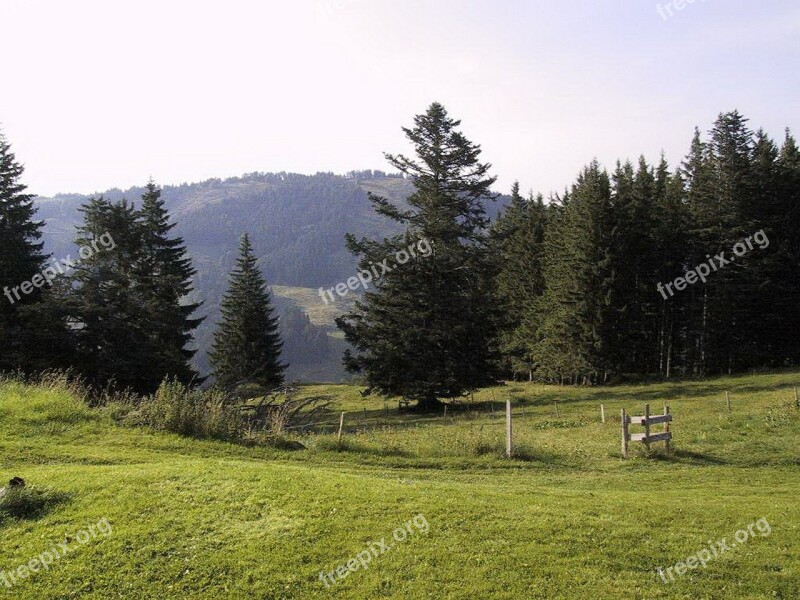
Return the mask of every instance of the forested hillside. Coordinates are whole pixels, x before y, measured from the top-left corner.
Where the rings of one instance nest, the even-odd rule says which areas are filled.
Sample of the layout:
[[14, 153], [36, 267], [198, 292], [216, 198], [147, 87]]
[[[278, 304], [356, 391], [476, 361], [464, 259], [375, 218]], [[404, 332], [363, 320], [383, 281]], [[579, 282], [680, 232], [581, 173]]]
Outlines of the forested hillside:
[[[368, 199], [368, 192], [376, 193], [402, 203], [414, 188], [409, 180], [377, 171], [358, 171], [342, 176], [324, 172], [309, 176], [289, 173], [256, 173], [229, 179], [213, 179], [200, 183], [163, 187], [162, 196], [177, 225], [174, 233], [184, 238], [195, 268], [195, 300], [204, 302], [198, 314], [208, 316], [195, 332], [197, 348], [194, 365], [202, 374], [208, 371], [206, 354], [218, 319], [218, 309], [241, 234], [248, 231], [268, 284], [277, 287], [273, 291], [285, 342], [284, 357], [291, 365], [287, 374], [288, 380], [339, 381], [348, 377], [341, 365], [342, 354], [346, 346], [340, 336], [329, 336], [336, 330], [332, 318], [345, 309], [345, 304], [322, 319], [314, 319], [314, 306], [310, 298], [321, 287], [330, 287], [353, 276], [357, 262], [344, 246], [345, 233], [378, 237], [398, 232], [394, 224], [375, 215]], [[44, 221], [45, 250], [59, 258], [75, 252], [75, 229], [82, 220], [78, 208], [92, 196], [66, 194], [48, 198], [36, 198], [37, 218]], [[125, 198], [137, 204], [145, 187], [136, 187], [127, 190], [113, 189], [102, 193], [104, 197], [113, 201]], [[307, 301], [298, 303], [296, 294], [282, 294], [283, 286], [307, 289]], [[495, 216], [504, 203], [502, 197], [489, 210]], [[319, 309], [326, 305], [316, 296]]]

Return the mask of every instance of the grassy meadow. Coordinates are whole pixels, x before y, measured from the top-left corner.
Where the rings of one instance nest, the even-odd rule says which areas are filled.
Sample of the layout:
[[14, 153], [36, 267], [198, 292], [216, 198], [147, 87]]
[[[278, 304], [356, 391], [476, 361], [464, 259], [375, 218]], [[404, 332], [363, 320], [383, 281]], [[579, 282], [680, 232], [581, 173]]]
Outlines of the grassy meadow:
[[[9, 588], [0, 580], [0, 598], [41, 599], [90, 598], [453, 598], [541, 599], [800, 598], [800, 416], [792, 389], [800, 383], [800, 373], [787, 373], [604, 388], [560, 388], [518, 382], [486, 390], [449, 407], [447, 416], [399, 412], [397, 403], [362, 397], [357, 386], [305, 386], [302, 394], [331, 396], [335, 401], [320, 426], [291, 434], [306, 449], [292, 450], [194, 439], [122, 425], [123, 406], [91, 409], [64, 388], [0, 382], [0, 482], [21, 476], [42, 505], [25, 519], [0, 510], [0, 570], [8, 574], [66, 540], [72, 551]], [[640, 415], [647, 401], [657, 413], [668, 403], [673, 414], [674, 453], [655, 448], [649, 456], [634, 442], [629, 461], [620, 456], [620, 408]], [[760, 531], [696, 569], [665, 583], [657, 573], [726, 538], [761, 519], [770, 523], [768, 536]], [[324, 583], [319, 574], [333, 572], [381, 538], [391, 547], [345, 577]], [[515, 458], [504, 458], [504, 401], [513, 401]], [[428, 526], [397, 541], [392, 533], [421, 514]], [[82, 543], [77, 533], [105, 520], [112, 531]], [[336, 440], [339, 411], [346, 411], [343, 441]], [[600, 404], [605, 406], [606, 423], [600, 423]], [[725, 390], [729, 391], [733, 410], [726, 408]]]

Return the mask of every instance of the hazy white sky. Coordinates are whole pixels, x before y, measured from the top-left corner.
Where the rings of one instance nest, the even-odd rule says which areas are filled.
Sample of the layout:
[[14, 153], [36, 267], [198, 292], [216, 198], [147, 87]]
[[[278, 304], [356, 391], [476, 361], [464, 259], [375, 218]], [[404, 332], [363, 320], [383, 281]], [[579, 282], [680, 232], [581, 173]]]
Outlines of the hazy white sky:
[[484, 147], [484, 158], [493, 163], [503, 191], [517, 178], [524, 188], [545, 192], [562, 189], [593, 156], [611, 168], [616, 158], [657, 157], [662, 147], [673, 164], [686, 153], [694, 125], [706, 130], [719, 112], [737, 108], [780, 140], [786, 125], [800, 131], [800, 6], [796, 0], [698, 0], [670, 13], [649, 0], [293, 0], [285, 2], [245, 0], [0, 0], [0, 43], [4, 56], [0, 86], [0, 125], [26, 168], [25, 181], [34, 193], [84, 192], [142, 184], [151, 176], [164, 185], [257, 171], [338, 172], [365, 168], [388, 169], [382, 153], [408, 150], [401, 129], [436, 99], [462, 121], [466, 135]]

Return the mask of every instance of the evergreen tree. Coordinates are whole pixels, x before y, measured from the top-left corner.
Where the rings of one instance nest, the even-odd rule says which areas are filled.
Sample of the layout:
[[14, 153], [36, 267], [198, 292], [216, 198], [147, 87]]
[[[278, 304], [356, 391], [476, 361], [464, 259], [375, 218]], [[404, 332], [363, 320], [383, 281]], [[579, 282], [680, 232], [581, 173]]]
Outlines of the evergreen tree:
[[785, 309], [787, 300], [791, 297], [790, 286], [785, 276], [790, 267], [791, 258], [787, 252], [788, 246], [785, 241], [793, 236], [783, 227], [788, 215], [783, 211], [780, 182], [779, 149], [764, 131], [760, 130], [755, 137], [752, 150], [752, 159], [748, 183], [750, 200], [742, 209], [748, 235], [762, 230], [772, 243], [768, 249], [756, 248], [742, 258], [737, 257], [740, 290], [737, 294], [736, 324], [741, 342], [737, 370], [751, 366], [780, 366], [787, 353], [786, 318], [792, 318]]
[[553, 380], [580, 383], [604, 382], [610, 373], [608, 346], [614, 321], [611, 316], [611, 304], [613, 277], [613, 264], [611, 193], [609, 177], [594, 160], [580, 175], [570, 194], [565, 198], [545, 236], [544, 274], [545, 286], [542, 303], [548, 312], [542, 317], [541, 340], [537, 345], [536, 354], [542, 376]]
[[[707, 260], [713, 251], [719, 252], [718, 245], [719, 233], [716, 226], [716, 217], [714, 190], [714, 175], [711, 165], [711, 152], [707, 144], [703, 142], [700, 131], [696, 127], [689, 154], [682, 167], [681, 176], [686, 186], [686, 203], [690, 226], [688, 245], [684, 267], [689, 268]], [[685, 369], [689, 374], [698, 375], [704, 373], [707, 368], [707, 355], [710, 343], [709, 307], [712, 302], [708, 286], [692, 286], [684, 292], [688, 297], [686, 301], [685, 351], [684, 355]], [[684, 275], [681, 271], [668, 279]]]
[[280, 362], [282, 344], [278, 329], [278, 318], [274, 316], [266, 283], [257, 266], [257, 262], [249, 237], [246, 233], [240, 243], [240, 255], [231, 276], [229, 288], [221, 303], [221, 319], [209, 357], [218, 386], [231, 389], [246, 383], [256, 384], [266, 389], [276, 388], [283, 383], [286, 366]]
[[41, 289], [44, 282], [41, 273], [46, 257], [42, 251], [43, 245], [40, 241], [42, 223], [34, 220], [36, 210], [33, 204], [33, 195], [26, 193], [26, 187], [21, 181], [24, 169], [17, 161], [6, 138], [0, 133], [0, 289], [3, 295], [0, 300], [0, 370], [28, 369], [35, 357], [31, 355], [31, 341], [37, 330], [26, 308], [35, 306], [41, 300]]
[[175, 226], [169, 219], [169, 214], [161, 197], [161, 190], [151, 181], [147, 185], [137, 217], [141, 228], [142, 241], [135, 274], [136, 292], [142, 297], [143, 307], [148, 314], [148, 328], [152, 347], [156, 348], [157, 354], [148, 372], [151, 379], [156, 386], [166, 378], [175, 378], [186, 385], [197, 379], [197, 373], [188, 365], [196, 350], [186, 349], [192, 339], [192, 333], [202, 321], [191, 316], [202, 304], [187, 301], [193, 292], [192, 279], [196, 273], [181, 237], [170, 237], [170, 233]]
[[797, 363], [800, 356], [796, 333], [800, 327], [797, 305], [800, 301], [800, 252], [795, 241], [800, 230], [800, 152], [789, 130], [781, 149], [762, 131], [755, 135], [752, 168], [752, 202], [745, 208], [751, 231], [762, 230], [770, 246], [756, 249], [748, 255], [746, 276], [750, 291], [747, 298], [741, 298], [740, 311], [747, 313], [742, 324], [749, 337], [748, 356], [753, 365], [783, 366]]
[[519, 193], [519, 184], [515, 183], [512, 189], [511, 203], [493, 225], [491, 232], [492, 238], [492, 253], [497, 263], [497, 295], [503, 318], [501, 323], [500, 348], [504, 361], [504, 370], [513, 375], [520, 374], [531, 380], [536, 365], [533, 361], [532, 348], [538, 337], [540, 314], [539, 304], [544, 290], [542, 266], [544, 234], [547, 218], [547, 211], [541, 196], [525, 200]]
[[613, 308], [613, 339], [609, 341], [609, 360], [615, 371], [625, 373], [655, 372], [657, 368], [656, 340], [658, 335], [658, 316], [659, 298], [656, 292], [657, 279], [658, 241], [656, 237], [656, 224], [658, 204], [656, 175], [642, 156], [636, 169], [627, 161], [624, 166], [618, 165], [613, 178], [613, 205], [615, 273], [612, 302]]
[[73, 291], [66, 300], [76, 340], [76, 366], [93, 385], [100, 387], [111, 386], [143, 393], [152, 393], [159, 384], [149, 375], [158, 356], [158, 349], [149, 331], [149, 313], [136, 283], [142, 244], [142, 233], [135, 208], [125, 201], [113, 203], [101, 197], [92, 200], [81, 208], [85, 222], [79, 227], [76, 242], [83, 253], [71, 277]]
[[67, 331], [67, 341], [60, 344], [74, 350], [68, 366], [74, 367], [92, 384], [100, 388], [110, 386], [146, 394], [153, 393], [164, 379], [175, 378], [188, 385], [197, 375], [187, 364], [194, 352], [185, 349], [199, 320], [189, 318], [198, 305], [181, 302], [191, 291], [192, 268], [181, 239], [168, 237], [172, 227], [158, 189], [151, 182], [144, 195], [141, 211], [125, 201], [113, 203], [103, 198], [93, 199], [80, 209], [84, 218], [76, 240], [80, 256], [74, 257], [75, 271], [69, 276], [67, 285], [57, 285], [44, 306], [49, 319]]
[[[670, 174], [666, 160], [663, 156], [656, 172], [656, 212], [654, 237], [656, 250], [654, 285], [664, 284], [673, 280], [687, 269], [688, 224], [689, 220], [685, 199], [686, 189], [680, 173]], [[689, 294], [674, 296], [658, 294], [658, 331], [655, 352], [657, 356], [657, 368], [653, 371], [668, 379], [675, 373], [685, 373], [687, 361], [686, 356], [685, 334], [688, 319], [687, 308]], [[657, 287], [650, 291], [655, 294]]]
[[449, 117], [444, 107], [434, 102], [424, 114], [416, 116], [414, 128], [403, 130], [415, 148], [416, 158], [386, 155], [392, 166], [414, 181], [415, 191], [407, 200], [409, 209], [400, 209], [384, 197], [370, 197], [378, 213], [403, 225], [406, 233], [379, 241], [347, 237], [348, 248], [360, 258], [360, 267], [365, 271], [393, 257], [416, 241], [425, 241], [431, 249], [430, 256], [417, 255], [385, 274], [377, 286], [348, 314], [336, 321], [358, 353], [345, 355], [345, 364], [351, 372], [364, 372], [369, 387], [382, 394], [400, 396], [417, 401], [421, 411], [437, 407], [441, 398], [452, 398], [495, 381], [496, 360], [495, 331], [497, 320], [486, 232], [485, 200], [493, 198], [490, 188], [496, 179], [488, 175], [491, 165], [478, 161], [482, 150], [458, 131], [460, 122]]
[[[756, 224], [748, 217], [752, 200], [752, 161], [753, 133], [747, 128], [747, 120], [736, 111], [720, 115], [710, 133], [710, 141], [698, 151], [697, 135], [688, 163], [689, 181], [689, 206], [693, 227], [693, 252], [689, 262], [690, 268], [707, 261], [722, 252], [730, 259], [734, 245], [752, 232]], [[745, 305], [753, 289], [747, 266], [754, 259], [753, 255], [735, 259], [714, 273], [702, 287], [692, 286], [695, 343], [694, 372], [700, 374], [731, 372], [745, 366], [749, 359], [751, 337], [745, 325], [753, 310]]]
[[773, 234], [769, 239], [776, 243], [775, 254], [777, 271], [773, 270], [771, 280], [778, 285], [773, 306], [774, 310], [764, 334], [770, 332], [776, 348], [776, 355], [773, 360], [782, 365], [800, 364], [800, 345], [797, 334], [800, 329], [800, 312], [797, 308], [800, 304], [800, 246], [796, 242], [800, 237], [800, 149], [788, 129], [785, 140], [781, 147], [777, 160], [777, 205], [773, 211], [772, 226]]

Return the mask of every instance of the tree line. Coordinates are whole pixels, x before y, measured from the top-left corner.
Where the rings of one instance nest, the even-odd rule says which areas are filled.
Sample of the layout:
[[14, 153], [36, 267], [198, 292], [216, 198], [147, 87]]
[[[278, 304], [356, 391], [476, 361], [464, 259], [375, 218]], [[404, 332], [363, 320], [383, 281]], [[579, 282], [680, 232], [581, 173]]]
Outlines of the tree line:
[[[194, 268], [182, 239], [171, 234], [174, 225], [161, 197], [161, 190], [151, 181], [146, 187], [138, 208], [124, 200], [112, 202], [101, 197], [92, 199], [80, 208], [83, 220], [75, 235], [80, 257], [52, 258], [43, 253], [41, 222], [36, 221], [32, 197], [20, 181], [23, 171], [6, 139], [0, 136], [0, 284], [5, 296], [0, 302], [0, 371], [39, 372], [54, 369], [70, 370], [95, 389], [131, 390], [141, 394], [152, 394], [165, 379], [192, 386], [204, 381], [191, 367], [193, 332], [203, 320], [196, 315], [202, 304], [192, 300]], [[285, 366], [280, 360], [281, 343], [266, 283], [258, 268], [247, 234], [241, 240], [240, 256], [230, 276], [230, 286], [222, 301], [222, 320], [217, 329], [211, 358], [214, 378], [220, 387], [246, 383], [272, 389], [282, 384]], [[60, 260], [65, 265], [56, 278], [48, 276]]]
[[[799, 249], [791, 243], [800, 229], [800, 151], [789, 130], [779, 147], [762, 129], [754, 133], [739, 112], [721, 114], [706, 137], [696, 130], [686, 160], [672, 169], [663, 156], [658, 164], [619, 162], [610, 174], [593, 160], [561, 195], [524, 197], [515, 184], [509, 206], [492, 222], [486, 213], [495, 197], [490, 164], [481, 161], [481, 146], [470, 141], [441, 104], [434, 103], [405, 130], [415, 155], [386, 155], [394, 170], [414, 184], [414, 192], [401, 206], [381, 196], [369, 195], [376, 214], [399, 225], [401, 233], [380, 239], [345, 237], [362, 270], [383, 261], [416, 240], [426, 238], [434, 249], [387, 274], [337, 321], [352, 349], [343, 357], [348, 370], [362, 377], [370, 391], [416, 400], [423, 409], [508, 377], [578, 384], [602, 384], [626, 378], [696, 376], [798, 364]], [[191, 301], [193, 269], [182, 240], [169, 233], [173, 227], [158, 190], [151, 182], [138, 207], [98, 198], [85, 205], [76, 243], [86, 245], [108, 233], [116, 247], [93, 255], [68, 275], [15, 303], [0, 303], [0, 369], [71, 367], [98, 385], [114, 384], [147, 393], [168, 377], [189, 384], [200, 380], [188, 365], [199, 304]], [[210, 357], [217, 382], [226, 387], [255, 382], [270, 387], [282, 383], [281, 343], [266, 284], [258, 269], [250, 240], [245, 234], [222, 306], [222, 318]], [[40, 273], [45, 261], [31, 198], [19, 182], [22, 171], [4, 139], [0, 148], [0, 284], [15, 285]]]
[[[741, 113], [721, 114], [705, 139], [697, 129], [684, 163], [671, 170], [664, 157], [654, 166], [641, 157], [637, 164], [619, 163], [610, 175], [594, 162], [585, 168], [568, 191], [545, 204], [540, 197], [523, 199], [515, 187], [513, 203], [493, 227], [492, 236], [499, 261], [498, 293], [506, 314], [501, 344], [506, 372], [553, 381], [600, 382], [635, 376], [699, 376], [738, 372], [752, 368], [797, 365], [799, 356], [800, 250], [795, 242], [800, 231], [800, 152], [789, 130], [780, 147], [762, 130], [753, 133]], [[683, 276], [694, 282], [671, 285]], [[696, 266], [704, 281], [693, 272]]]
[[696, 129], [686, 160], [672, 170], [663, 155], [658, 164], [619, 162], [610, 175], [595, 160], [585, 167], [570, 187], [546, 201], [541, 195], [523, 197], [516, 183], [510, 204], [491, 225], [486, 221], [486, 204], [492, 201], [490, 165], [480, 161], [480, 147], [468, 141], [441, 105], [434, 104], [405, 131], [417, 157], [387, 156], [392, 166], [414, 181], [416, 192], [403, 208], [382, 197], [371, 197], [376, 212], [405, 226], [405, 234], [382, 240], [348, 238], [349, 247], [365, 266], [393, 253], [409, 237], [425, 236], [436, 250], [431, 258], [418, 258], [409, 267], [394, 271], [338, 322], [355, 351], [345, 357], [350, 371], [363, 374], [370, 389], [415, 399], [424, 407], [435, 407], [441, 398], [454, 398], [499, 378], [521, 378], [573, 384], [600, 384], [631, 378], [701, 376], [799, 364], [800, 248], [794, 243], [800, 232], [800, 152], [789, 130], [780, 148], [763, 130], [750, 131], [747, 120], [736, 111], [720, 115], [706, 138]]

